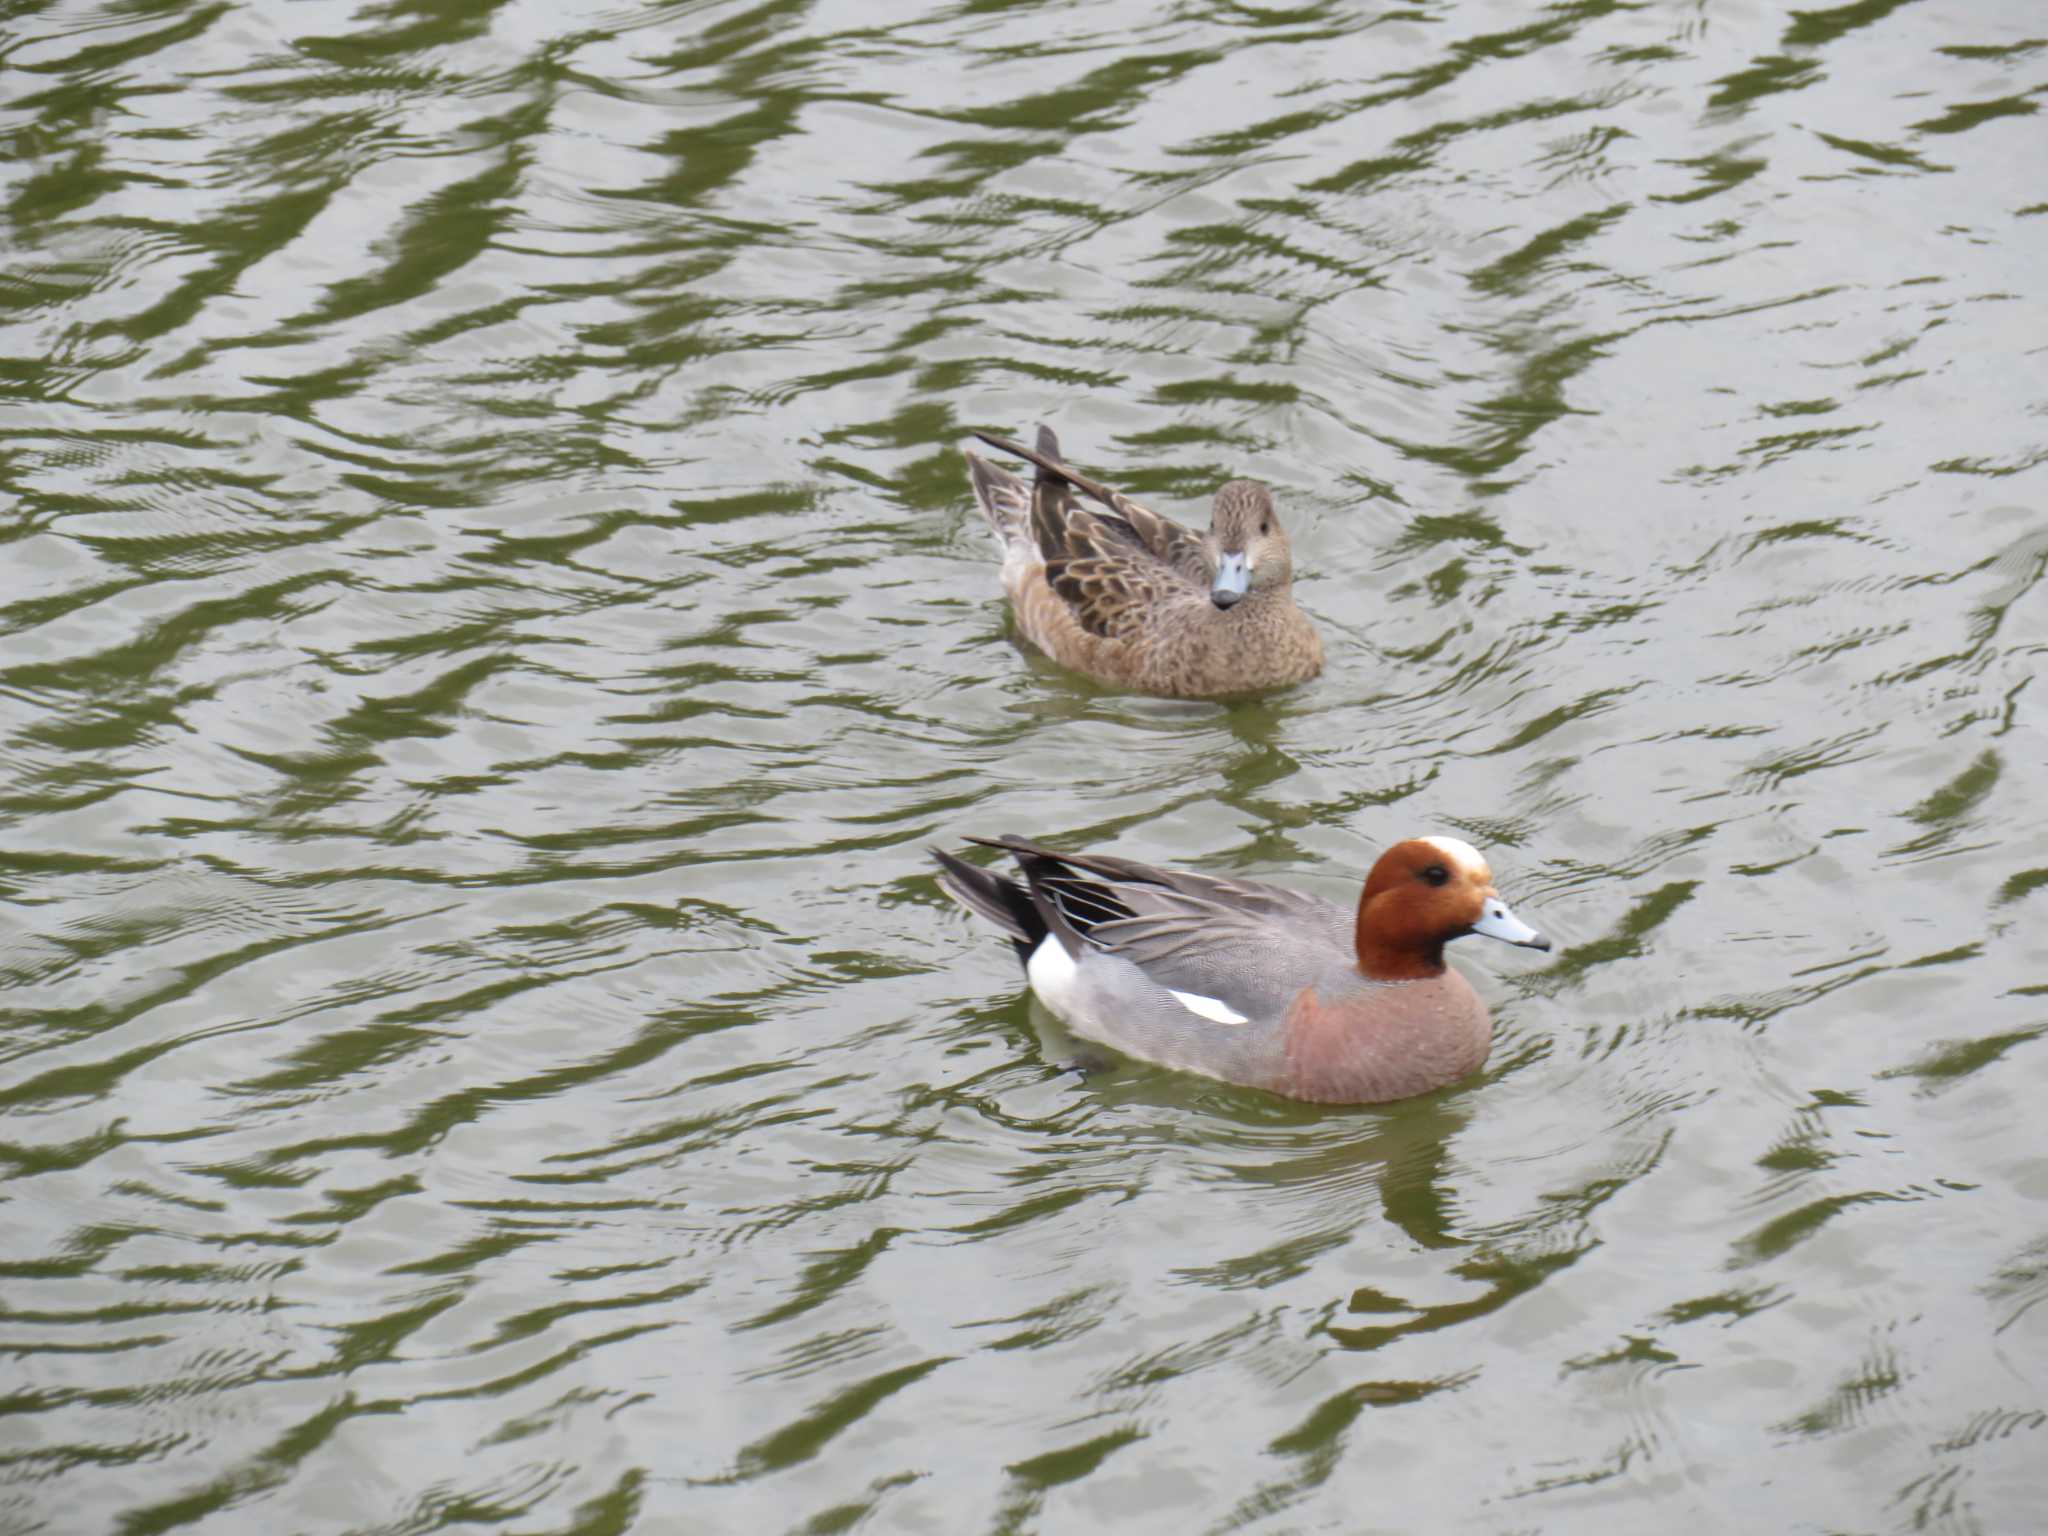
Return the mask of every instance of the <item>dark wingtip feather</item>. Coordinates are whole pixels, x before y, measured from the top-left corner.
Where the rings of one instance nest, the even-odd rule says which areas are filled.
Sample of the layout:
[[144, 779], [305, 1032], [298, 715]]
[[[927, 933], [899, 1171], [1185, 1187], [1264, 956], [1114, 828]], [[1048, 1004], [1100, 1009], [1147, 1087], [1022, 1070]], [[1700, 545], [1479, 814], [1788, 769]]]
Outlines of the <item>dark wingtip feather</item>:
[[1106, 506], [1115, 507], [1118, 495], [1107, 486], [1076, 471], [1060, 457], [1056, 438], [1046, 426], [1039, 427], [1039, 448], [1029, 448], [1010, 440], [977, 430], [971, 434], [983, 443], [1035, 465], [1041, 481], [1048, 478], [1073, 487]]
[[972, 436], [981, 442], [1002, 452], [1021, 459], [1029, 460], [1034, 456], [1032, 451], [1008, 439], [976, 429], [972, 431]]

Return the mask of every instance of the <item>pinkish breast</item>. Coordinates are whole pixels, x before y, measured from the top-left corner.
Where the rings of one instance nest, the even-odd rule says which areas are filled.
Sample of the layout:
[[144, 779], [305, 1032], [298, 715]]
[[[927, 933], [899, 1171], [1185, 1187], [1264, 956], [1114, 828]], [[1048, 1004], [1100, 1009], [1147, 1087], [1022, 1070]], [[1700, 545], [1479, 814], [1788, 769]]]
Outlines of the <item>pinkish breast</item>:
[[1300, 994], [1286, 1015], [1284, 1079], [1271, 1085], [1275, 1091], [1304, 1100], [1333, 1103], [1366, 1103], [1390, 1101], [1432, 1091], [1469, 1074], [1483, 1064], [1490, 1048], [1491, 1028], [1486, 1006], [1462, 975], [1447, 969], [1440, 977], [1370, 987], [1326, 1003], [1311, 989]]

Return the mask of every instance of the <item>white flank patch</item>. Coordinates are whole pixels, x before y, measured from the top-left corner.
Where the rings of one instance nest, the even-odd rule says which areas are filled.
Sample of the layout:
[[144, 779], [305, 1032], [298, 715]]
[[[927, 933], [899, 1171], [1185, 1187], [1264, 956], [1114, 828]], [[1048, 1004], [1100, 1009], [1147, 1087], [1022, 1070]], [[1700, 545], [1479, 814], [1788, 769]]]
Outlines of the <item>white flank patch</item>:
[[1189, 1011], [1217, 1023], [1232, 1025], [1248, 1023], [1248, 1019], [1217, 999], [1174, 989], [1168, 989], [1171, 996]]
[[1033, 991], [1053, 1013], [1064, 1018], [1070, 1011], [1077, 974], [1077, 965], [1057, 938], [1049, 932], [1031, 956], [1026, 967], [1028, 981]]
[[1434, 848], [1454, 864], [1460, 866], [1465, 872], [1477, 875], [1484, 879], [1489, 877], [1485, 860], [1471, 844], [1453, 837], [1429, 836], [1418, 840]]

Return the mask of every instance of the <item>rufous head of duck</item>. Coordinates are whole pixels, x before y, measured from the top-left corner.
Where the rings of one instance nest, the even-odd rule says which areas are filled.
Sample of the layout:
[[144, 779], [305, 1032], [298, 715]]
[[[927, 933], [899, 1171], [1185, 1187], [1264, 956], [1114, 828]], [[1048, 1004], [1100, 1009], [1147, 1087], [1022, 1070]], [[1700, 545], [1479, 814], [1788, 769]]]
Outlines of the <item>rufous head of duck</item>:
[[1252, 480], [1232, 480], [1219, 488], [1214, 497], [1210, 529], [1202, 542], [1213, 574], [1211, 597], [1217, 609], [1230, 609], [1250, 594], [1289, 587], [1292, 576], [1291, 548], [1267, 488]]
[[1359, 900], [1355, 941], [1359, 967], [1364, 976], [1379, 980], [1409, 980], [1439, 975], [1446, 969], [1442, 951], [1448, 941], [1474, 932], [1520, 946], [1549, 951], [1552, 941], [1517, 918], [1500, 897], [1485, 859], [1469, 844], [1456, 838], [1431, 836], [1406, 840], [1389, 847], [1376, 861]]

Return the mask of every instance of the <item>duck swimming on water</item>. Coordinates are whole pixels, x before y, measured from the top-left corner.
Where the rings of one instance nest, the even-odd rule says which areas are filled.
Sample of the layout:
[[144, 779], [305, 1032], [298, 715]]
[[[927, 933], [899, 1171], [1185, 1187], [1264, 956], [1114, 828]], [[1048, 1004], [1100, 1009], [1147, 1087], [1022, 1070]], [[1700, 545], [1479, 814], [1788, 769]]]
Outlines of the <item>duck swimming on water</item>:
[[1509, 911], [1478, 851], [1460, 839], [1430, 835], [1395, 843], [1375, 861], [1355, 910], [1269, 884], [1170, 870], [1104, 855], [1065, 854], [1018, 837], [968, 839], [1012, 855], [1022, 882], [936, 849], [940, 887], [968, 910], [992, 922], [1017, 949], [1033, 992], [1076, 1033], [1145, 1060], [1297, 1099], [1333, 1103], [1382, 1102], [1433, 1091], [1477, 1070], [1489, 1054], [1492, 1024], [1484, 1001], [1442, 957], [1447, 942], [1472, 932], [1546, 952], [1552, 943]]
[[1209, 531], [1201, 535], [1068, 467], [1050, 428], [1040, 426], [1035, 450], [982, 432], [979, 440], [1036, 466], [1029, 482], [969, 452], [965, 454], [976, 499], [1003, 547], [1002, 580], [1023, 633], [1049, 657], [1101, 681], [1171, 698], [1218, 698], [1287, 686], [1316, 676], [1323, 660], [1320, 638], [1293, 600], [1291, 548], [1267, 487], [1246, 479], [1228, 482], [1215, 493]]

